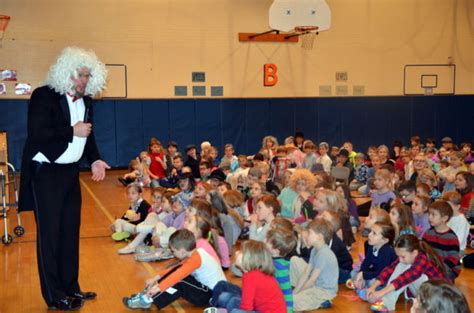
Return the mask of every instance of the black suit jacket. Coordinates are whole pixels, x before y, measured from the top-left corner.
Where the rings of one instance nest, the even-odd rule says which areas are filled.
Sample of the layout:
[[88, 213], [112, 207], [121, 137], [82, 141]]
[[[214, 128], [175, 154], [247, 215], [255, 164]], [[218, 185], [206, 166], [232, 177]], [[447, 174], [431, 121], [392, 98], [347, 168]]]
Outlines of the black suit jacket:
[[[23, 152], [22, 160], [19, 199], [19, 211], [35, 210], [30, 181], [32, 172], [32, 159], [38, 152], [42, 152], [52, 163], [64, 153], [67, 148], [69, 143], [73, 141], [73, 128], [71, 124], [69, 107], [66, 96], [58, 93], [48, 86], [43, 86], [34, 90], [29, 103], [27, 127], [27, 137]], [[89, 162], [92, 163], [100, 158], [93, 131], [87, 139], [83, 156], [85, 155]], [[87, 116], [85, 117], [90, 123], [92, 120], [92, 98], [88, 97], [83, 97]]]

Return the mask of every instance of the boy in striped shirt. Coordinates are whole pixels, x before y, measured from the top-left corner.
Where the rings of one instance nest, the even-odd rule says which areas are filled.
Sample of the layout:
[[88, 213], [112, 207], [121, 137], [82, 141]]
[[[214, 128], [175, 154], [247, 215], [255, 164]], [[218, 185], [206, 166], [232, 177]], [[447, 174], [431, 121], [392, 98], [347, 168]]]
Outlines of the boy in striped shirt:
[[432, 227], [424, 233], [423, 240], [426, 242], [433, 248], [445, 265], [449, 280], [450, 279], [454, 282], [455, 278], [460, 274], [461, 267], [460, 262], [460, 248], [459, 241], [455, 233], [447, 224], [453, 214], [452, 206], [447, 202], [443, 200], [438, 200], [431, 204], [429, 208], [429, 222]]
[[287, 313], [293, 313], [293, 303], [292, 286], [291, 286], [289, 273], [290, 269], [290, 262], [285, 258], [289, 253], [293, 251], [296, 245], [296, 238], [293, 232], [285, 229], [280, 229], [278, 228], [269, 230], [266, 236], [266, 245], [272, 256], [275, 269], [275, 276], [283, 293], [287, 308]]

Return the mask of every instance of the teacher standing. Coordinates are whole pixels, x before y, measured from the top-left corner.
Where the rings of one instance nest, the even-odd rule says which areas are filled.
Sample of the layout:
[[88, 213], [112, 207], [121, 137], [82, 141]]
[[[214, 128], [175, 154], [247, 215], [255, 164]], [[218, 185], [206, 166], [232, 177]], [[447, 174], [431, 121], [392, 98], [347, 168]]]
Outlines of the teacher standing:
[[37, 257], [42, 295], [50, 310], [76, 310], [82, 307], [85, 301], [96, 297], [95, 292], [82, 292], [78, 281], [79, 263], [79, 235], [81, 212], [81, 194], [79, 178], [79, 162], [84, 155], [91, 165], [92, 179], [98, 181], [105, 179], [105, 170], [110, 168], [100, 157], [96, 144], [93, 129], [92, 97], [104, 89], [107, 72], [103, 63], [99, 61], [94, 53], [77, 47], [67, 47], [62, 53], [49, 71], [46, 85], [35, 89], [31, 97], [28, 108], [27, 139], [23, 150], [19, 207], [20, 211], [34, 210], [37, 228]]

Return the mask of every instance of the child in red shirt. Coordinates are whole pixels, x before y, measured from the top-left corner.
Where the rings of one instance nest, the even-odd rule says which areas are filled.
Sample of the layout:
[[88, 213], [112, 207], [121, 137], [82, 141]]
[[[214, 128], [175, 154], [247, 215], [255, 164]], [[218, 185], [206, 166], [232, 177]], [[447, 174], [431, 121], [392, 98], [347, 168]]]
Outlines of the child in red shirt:
[[259, 241], [249, 240], [243, 244], [242, 252], [237, 252], [236, 257], [236, 265], [240, 267], [244, 273], [242, 279], [242, 290], [237, 286], [225, 281], [219, 282], [213, 290], [213, 295], [210, 303], [215, 306], [228, 309], [228, 312], [237, 313], [255, 311], [262, 313], [287, 313], [286, 304], [281, 290], [276, 279], [273, 275], [275, 270], [270, 252], [267, 250], [264, 243]]
[[[164, 156], [165, 156], [163, 148], [160, 142], [156, 139], [152, 138], [149, 144], [149, 155], [151, 159], [151, 163], [149, 167], [149, 175], [152, 180], [155, 180], [166, 177], [165, 171], [167, 167]], [[153, 186], [156, 187], [158, 186]]]

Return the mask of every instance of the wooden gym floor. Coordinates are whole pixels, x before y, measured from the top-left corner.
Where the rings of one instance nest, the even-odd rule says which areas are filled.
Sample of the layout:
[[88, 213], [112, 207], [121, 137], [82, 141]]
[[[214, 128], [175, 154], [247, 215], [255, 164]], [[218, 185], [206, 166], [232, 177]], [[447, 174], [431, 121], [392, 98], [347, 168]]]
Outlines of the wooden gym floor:
[[[83, 202], [82, 209], [80, 276], [81, 288], [85, 291], [95, 291], [99, 294], [97, 299], [86, 303], [80, 312], [131, 312], [122, 305], [121, 298], [143, 289], [144, 281], [158, 270], [166, 266], [170, 261], [151, 263], [141, 263], [134, 260], [132, 255], [119, 256], [116, 251], [126, 244], [116, 243], [110, 238], [110, 226], [113, 220], [124, 212], [128, 205], [125, 194], [125, 188], [116, 180], [124, 171], [109, 171], [104, 182], [97, 183], [92, 181], [89, 173], [81, 173], [81, 181]], [[22, 213], [23, 224], [26, 230], [25, 236], [15, 239], [11, 245], [0, 245], [0, 313], [33, 312], [46, 312], [47, 308], [41, 296], [36, 260], [35, 237], [35, 224], [32, 212]], [[317, 312], [370, 312], [368, 305], [357, 298], [353, 292], [340, 285], [339, 292], [333, 303], [333, 308]], [[474, 303], [474, 270], [464, 269], [455, 284], [464, 292], [470, 304]], [[202, 312], [202, 308], [194, 307], [184, 301], [180, 301], [162, 311], [164, 312]], [[359, 236], [352, 253], [356, 259], [359, 253], [363, 253], [363, 240]], [[397, 306], [397, 312], [408, 312], [410, 307], [401, 299]], [[16, 225], [16, 215], [13, 211], [8, 218], [10, 232]], [[240, 281], [227, 272], [228, 279], [240, 285]], [[144, 198], [150, 199], [147, 191]], [[3, 230], [3, 220], [0, 228]], [[157, 311], [155, 306], [151, 311]]]

